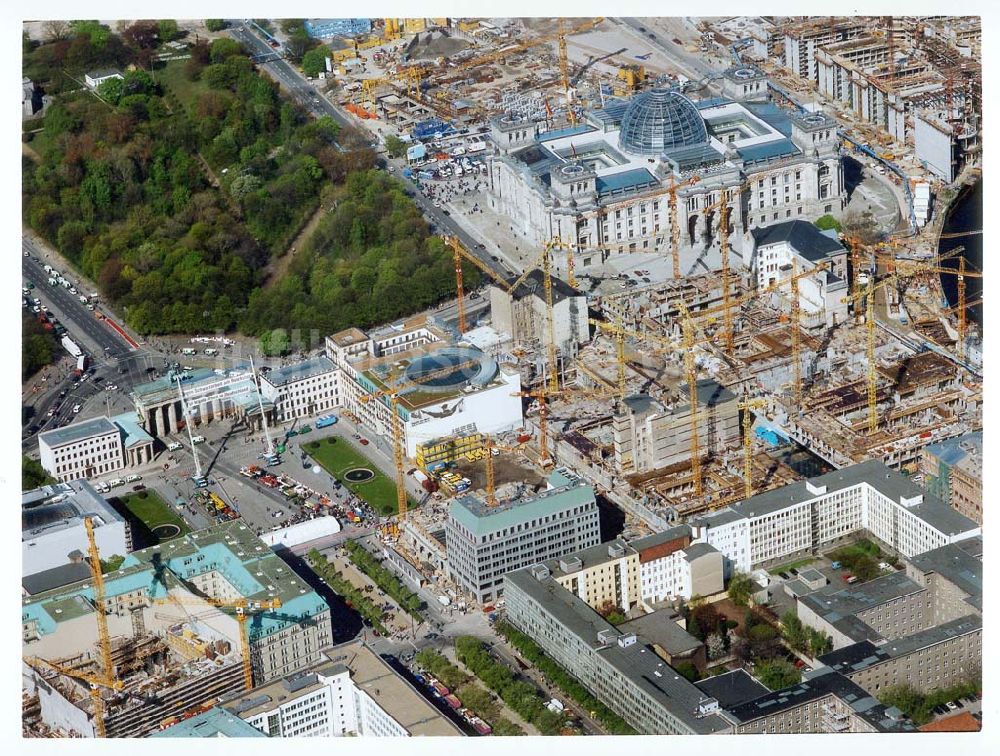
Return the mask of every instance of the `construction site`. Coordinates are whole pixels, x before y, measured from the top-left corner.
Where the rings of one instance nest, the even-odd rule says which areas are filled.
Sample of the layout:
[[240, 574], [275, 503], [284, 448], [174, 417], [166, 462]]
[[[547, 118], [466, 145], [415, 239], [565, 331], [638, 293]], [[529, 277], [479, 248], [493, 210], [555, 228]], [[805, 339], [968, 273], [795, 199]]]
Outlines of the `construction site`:
[[[331, 638], [330, 608], [240, 521], [233, 521], [130, 554], [118, 570], [102, 575], [98, 567], [87, 582], [72, 584], [26, 599], [22, 608], [23, 644], [24, 732], [32, 736], [139, 737], [212, 707], [223, 695], [240, 686], [247, 689], [310, 665]], [[101, 564], [95, 541], [91, 539], [91, 564]]]
[[[968, 314], [983, 298], [967, 289], [984, 276], [959, 245], [983, 230], [945, 231], [949, 208], [981, 175], [981, 28], [973, 18], [718, 18], [714, 19], [366, 19], [362, 30], [327, 38], [326, 96], [388, 149], [390, 136], [405, 143], [390, 165], [438, 211], [461, 218], [460, 233], [436, 229], [453, 258], [456, 300], [369, 332], [353, 327], [325, 337], [335, 405], [360, 444], [384, 455], [370, 459], [394, 478], [397, 511], [373, 524], [386, 558], [408, 582], [493, 610], [504, 573], [599, 543], [598, 510], [616, 509], [625, 522], [611, 537], [656, 534], [696, 517], [818, 475], [872, 460], [917, 477], [924, 448], [983, 429], [982, 328]], [[238, 519], [128, 555], [119, 568], [103, 575], [91, 529], [91, 579], [23, 599], [24, 733], [31, 736], [139, 737], [202, 712], [242, 685], [247, 690], [315, 664], [331, 635], [329, 606]], [[142, 415], [177, 425], [172, 379], [168, 398]], [[879, 223], [861, 182], [877, 185], [892, 206]], [[246, 412], [270, 421], [260, 394]]]

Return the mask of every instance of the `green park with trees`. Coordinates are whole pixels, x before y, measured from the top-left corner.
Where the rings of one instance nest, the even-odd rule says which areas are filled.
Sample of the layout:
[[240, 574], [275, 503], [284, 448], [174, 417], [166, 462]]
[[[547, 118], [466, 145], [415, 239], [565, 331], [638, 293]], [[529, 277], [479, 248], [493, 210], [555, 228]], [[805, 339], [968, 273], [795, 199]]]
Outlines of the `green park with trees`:
[[[427, 224], [398, 181], [375, 169], [375, 155], [364, 140], [326, 118], [314, 119], [280, 95], [278, 85], [258, 71], [238, 42], [227, 37], [193, 41], [188, 61], [158, 62], [155, 52], [163, 42], [183, 34], [168, 22], [134, 22], [116, 32], [94, 20], [56, 26], [44, 43], [24, 42], [24, 73], [54, 98], [39, 134], [27, 135], [32, 149], [23, 158], [23, 221], [59, 250], [82, 273], [95, 281], [105, 297], [140, 335], [238, 330], [256, 337], [276, 329], [315, 328], [327, 333], [354, 325], [366, 327], [413, 313], [455, 293], [451, 257], [441, 240], [430, 236]], [[283, 271], [272, 276], [273, 266], [316, 212], [324, 213], [314, 232]], [[123, 78], [104, 82], [95, 93], [80, 90], [84, 73], [109, 66], [123, 71]], [[302, 56], [315, 46], [302, 41]]]

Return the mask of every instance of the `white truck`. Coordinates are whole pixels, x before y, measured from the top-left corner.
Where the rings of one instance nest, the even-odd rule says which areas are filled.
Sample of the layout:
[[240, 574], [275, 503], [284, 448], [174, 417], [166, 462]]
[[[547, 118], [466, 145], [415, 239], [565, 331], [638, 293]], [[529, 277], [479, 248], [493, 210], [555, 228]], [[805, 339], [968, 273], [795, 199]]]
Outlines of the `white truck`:
[[83, 355], [83, 353], [79, 346], [67, 335], [64, 335], [61, 340], [62, 345], [71, 356], [77, 359]]

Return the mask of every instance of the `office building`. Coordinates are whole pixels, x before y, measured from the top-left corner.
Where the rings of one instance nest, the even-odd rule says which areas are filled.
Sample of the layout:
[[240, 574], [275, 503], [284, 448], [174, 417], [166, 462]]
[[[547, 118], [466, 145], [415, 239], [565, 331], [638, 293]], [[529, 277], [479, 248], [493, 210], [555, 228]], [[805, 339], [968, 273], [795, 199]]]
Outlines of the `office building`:
[[[738, 504], [692, 521], [696, 539], [712, 544], [733, 564], [743, 571], [800, 555], [804, 555], [865, 533], [906, 558], [981, 534], [980, 527], [878, 460], [871, 460], [757, 495]], [[712, 533], [718, 527], [722, 533]]]
[[640, 734], [711, 734], [731, 731], [731, 726], [720, 714], [717, 700], [710, 699], [632, 633], [623, 632], [609, 623], [581, 599], [557, 583], [543, 564], [509, 573], [506, 578], [506, 609], [508, 621], [535, 641], [547, 655], [576, 678], [595, 696], [624, 719]]
[[668, 530], [632, 541], [631, 546], [638, 552], [641, 598], [648, 607], [660, 602], [678, 599], [690, 600], [694, 596], [708, 597], [723, 592], [725, 571], [723, 555], [711, 544], [704, 542], [692, 542], [692, 532], [690, 526], [682, 525]]
[[601, 535], [594, 488], [576, 479], [571, 480], [554, 471], [549, 482], [550, 488], [535, 495], [499, 502], [494, 506], [472, 495], [461, 496], [450, 503], [446, 531], [449, 576], [478, 602], [485, 603], [495, 600], [503, 594], [504, 574], [537, 562], [560, 557], [598, 544]]
[[214, 707], [207, 711], [163, 728], [150, 734], [152, 738], [196, 738], [203, 737], [224, 738], [266, 737], [262, 732], [235, 716], [218, 707]]

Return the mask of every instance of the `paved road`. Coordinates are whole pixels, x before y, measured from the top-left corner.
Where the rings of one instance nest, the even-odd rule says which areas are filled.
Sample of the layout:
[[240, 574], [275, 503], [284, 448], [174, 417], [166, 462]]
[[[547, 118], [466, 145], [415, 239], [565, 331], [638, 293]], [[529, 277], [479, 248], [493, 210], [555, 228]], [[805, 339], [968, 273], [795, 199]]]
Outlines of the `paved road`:
[[[328, 116], [343, 127], [354, 125], [335, 106], [318, 93], [312, 84], [293, 66], [281, 58], [257, 64], [266, 71], [303, 106], [315, 116]], [[277, 52], [239, 20], [231, 20], [229, 34], [241, 43], [254, 55], [268, 55]]]
[[[78, 297], [62, 286], [48, 286], [49, 276], [43, 268], [43, 262], [35, 262], [34, 258], [41, 258], [42, 251], [33, 240], [22, 236], [22, 250], [29, 252], [29, 257], [22, 257], [22, 272], [25, 278], [34, 283], [38, 297], [47, 301], [68, 330], [72, 333], [83, 334], [100, 349], [100, 354], [90, 355], [95, 359], [105, 352], [110, 356], [121, 357], [131, 354], [133, 349], [121, 336], [110, 327], [96, 318], [94, 313], [79, 301]], [[88, 296], [91, 292], [79, 292]], [[65, 275], [72, 272], [63, 270]]]

